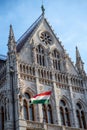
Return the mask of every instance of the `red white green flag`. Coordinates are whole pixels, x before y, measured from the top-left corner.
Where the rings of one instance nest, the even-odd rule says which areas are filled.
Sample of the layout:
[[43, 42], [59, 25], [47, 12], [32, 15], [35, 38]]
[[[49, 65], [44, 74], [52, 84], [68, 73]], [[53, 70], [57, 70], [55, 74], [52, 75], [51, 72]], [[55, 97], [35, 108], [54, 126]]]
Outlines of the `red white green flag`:
[[49, 103], [49, 99], [51, 94], [51, 91], [48, 91], [38, 94], [31, 98], [30, 103], [31, 104], [48, 104]]

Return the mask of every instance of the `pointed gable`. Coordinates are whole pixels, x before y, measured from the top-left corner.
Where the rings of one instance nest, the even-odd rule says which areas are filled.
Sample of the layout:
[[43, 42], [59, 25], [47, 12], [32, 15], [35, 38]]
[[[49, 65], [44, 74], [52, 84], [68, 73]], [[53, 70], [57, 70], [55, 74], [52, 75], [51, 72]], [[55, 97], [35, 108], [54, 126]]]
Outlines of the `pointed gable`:
[[[29, 43], [30, 45], [32, 38], [34, 41], [35, 46], [39, 45], [40, 44], [46, 48], [44, 49], [48, 49], [49, 47], [49, 52], [52, 53], [53, 51], [53, 50], [57, 49], [57, 50], [59, 53], [63, 63], [61, 64], [65, 64], [66, 61], [66, 65], [65, 65], [67, 69], [66, 70], [67, 73], [71, 73], [75, 75], [78, 75], [78, 73], [74, 65], [68, 55], [66, 54], [67, 55], [67, 59], [65, 59], [65, 51], [62, 45], [61, 44], [61, 43], [54, 33], [54, 32], [48, 22], [44, 16], [45, 15], [41, 15], [30, 27], [20, 38], [17, 42], [17, 52], [20, 52], [25, 44], [26, 44], [26, 42], [29, 38]], [[32, 57], [32, 56], [31, 52], [32, 53], [31, 49], [26, 48], [27, 51], [26, 52], [25, 54], [23, 53], [21, 53], [23, 56], [23, 60], [25, 56], [24, 56], [26, 54], [26, 57], [29, 59], [33, 58]], [[64, 67], [62, 71], [64, 72], [65, 71]], [[32, 61], [31, 59], [29, 63], [33, 62]], [[26, 53], [28, 53], [27, 55]]]

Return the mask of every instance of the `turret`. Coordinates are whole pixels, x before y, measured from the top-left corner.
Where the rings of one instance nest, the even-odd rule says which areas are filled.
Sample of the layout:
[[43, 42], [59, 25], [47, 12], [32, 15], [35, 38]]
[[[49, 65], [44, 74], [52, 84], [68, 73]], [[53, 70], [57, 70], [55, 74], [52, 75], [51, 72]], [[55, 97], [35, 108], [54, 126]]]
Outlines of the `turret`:
[[7, 87], [9, 91], [10, 89], [9, 100], [10, 107], [11, 109], [10, 114], [10, 118], [11, 124], [13, 127], [12, 129], [16, 130], [16, 115], [17, 111], [16, 113], [17, 110], [16, 105], [17, 107], [15, 99], [17, 98], [14, 98], [18, 96], [17, 95], [15, 89], [16, 87], [17, 89], [17, 81], [18, 83], [17, 78], [18, 80], [17, 75], [17, 64], [16, 49], [16, 44], [14, 35], [12, 27], [12, 25], [10, 25], [9, 35], [8, 40], [8, 45], [7, 43], [8, 47], [8, 54], [6, 63], [7, 69], [6, 68], [7, 72], [7, 77], [6, 75], [7, 81]]
[[81, 58], [78, 48], [77, 46], [76, 49], [76, 67], [80, 75], [81, 73], [82, 75], [85, 74], [84, 67], [84, 63]]

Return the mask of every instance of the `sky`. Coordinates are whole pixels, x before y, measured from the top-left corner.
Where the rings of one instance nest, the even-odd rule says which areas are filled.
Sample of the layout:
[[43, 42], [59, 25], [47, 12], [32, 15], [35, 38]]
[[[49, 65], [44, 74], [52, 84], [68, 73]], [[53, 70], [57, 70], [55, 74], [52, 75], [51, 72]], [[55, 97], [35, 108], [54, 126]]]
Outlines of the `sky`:
[[[85, 63], [84, 66], [87, 73], [87, 53], [86, 55], [87, 49], [87, 0], [43, 0], [43, 2], [45, 9], [45, 16], [50, 25], [54, 31], [54, 32], [61, 42], [72, 61], [74, 61], [74, 65], [76, 60], [75, 55], [75, 48], [77, 45], [79, 50], [83, 61]], [[10, 24], [12, 24], [16, 41], [21, 37], [21, 36], [32, 24], [41, 14], [42, 13], [41, 10], [42, 0], [0, 0], [0, 54], [7, 55], [7, 46], [8, 40], [9, 28]]]

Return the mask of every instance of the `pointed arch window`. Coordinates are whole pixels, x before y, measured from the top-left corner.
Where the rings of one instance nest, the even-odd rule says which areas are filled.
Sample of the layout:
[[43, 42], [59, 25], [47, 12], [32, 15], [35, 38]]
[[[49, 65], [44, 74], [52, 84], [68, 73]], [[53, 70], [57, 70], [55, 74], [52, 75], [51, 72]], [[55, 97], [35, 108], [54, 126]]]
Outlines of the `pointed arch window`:
[[70, 121], [70, 115], [69, 111], [68, 106], [64, 100], [61, 100], [60, 103], [60, 115], [61, 121], [61, 125], [70, 126], [71, 126]]
[[24, 108], [24, 119], [26, 120], [30, 120], [34, 121], [34, 106], [29, 103], [29, 99], [31, 98], [29, 94], [27, 93], [25, 93], [24, 96], [25, 96], [23, 104]]
[[45, 66], [45, 55], [43, 47], [40, 45], [39, 44], [36, 50], [37, 54], [37, 63], [40, 65]]
[[79, 128], [85, 128], [86, 130], [86, 124], [87, 126], [85, 118], [85, 114], [83, 106], [79, 103], [77, 103], [76, 106], [76, 112], [78, 125]]
[[60, 70], [60, 55], [58, 51], [56, 50], [54, 50], [52, 54], [53, 60], [53, 65], [54, 69], [59, 70]]
[[53, 123], [52, 113], [52, 109], [50, 104], [46, 105], [43, 104], [42, 106], [43, 112], [43, 120], [48, 123]]

